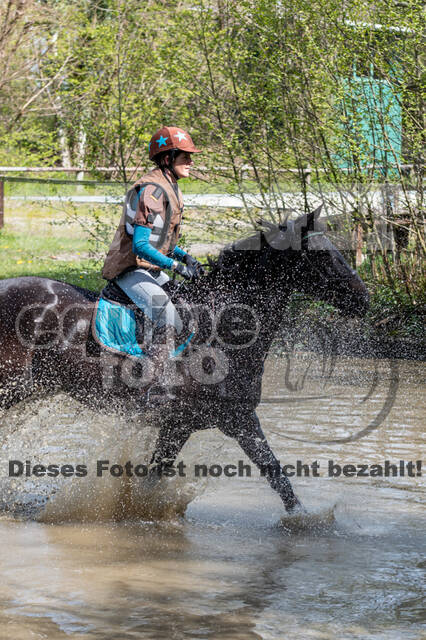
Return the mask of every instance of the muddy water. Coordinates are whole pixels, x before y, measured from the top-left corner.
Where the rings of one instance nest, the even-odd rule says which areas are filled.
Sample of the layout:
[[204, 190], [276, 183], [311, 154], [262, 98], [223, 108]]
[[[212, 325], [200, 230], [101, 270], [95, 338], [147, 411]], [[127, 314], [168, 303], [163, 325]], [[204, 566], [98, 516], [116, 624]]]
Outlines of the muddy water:
[[[148, 486], [144, 479], [96, 478], [96, 460], [105, 458], [116, 464], [147, 462], [155, 434], [140, 420], [126, 420], [89, 413], [63, 395], [29, 401], [1, 416], [0, 485], [1, 639], [121, 639], [194, 638], [253, 639], [310, 638], [411, 639], [424, 637], [425, 524], [422, 489], [424, 480], [415, 464], [424, 454], [425, 367], [418, 363], [342, 359], [322, 361], [317, 355], [301, 354], [290, 359], [268, 359], [264, 381], [263, 402], [259, 410], [262, 425], [282, 464], [299, 464], [301, 475], [292, 479], [298, 493], [314, 517], [307, 524], [284, 519], [281, 503], [253, 468], [250, 476], [194, 478], [194, 464], [218, 465], [248, 463], [235, 444], [215, 431], [194, 435], [181, 453], [186, 475]], [[8, 461], [13, 459], [48, 464], [86, 464], [86, 478], [8, 478]], [[329, 476], [329, 460], [335, 473], [345, 465], [367, 465], [367, 473], [384, 471], [385, 461], [396, 466], [397, 476]], [[324, 519], [335, 504], [335, 523], [325, 528], [311, 525]]]

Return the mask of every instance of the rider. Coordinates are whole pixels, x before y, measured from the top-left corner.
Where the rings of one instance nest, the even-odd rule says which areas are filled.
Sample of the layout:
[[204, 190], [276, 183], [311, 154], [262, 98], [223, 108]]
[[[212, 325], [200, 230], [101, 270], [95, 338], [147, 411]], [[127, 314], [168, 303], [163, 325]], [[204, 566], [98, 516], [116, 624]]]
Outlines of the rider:
[[[174, 271], [187, 279], [192, 279], [201, 275], [203, 271], [201, 264], [183, 249], [177, 246], [183, 210], [182, 194], [178, 186], [178, 180], [189, 176], [190, 168], [193, 164], [192, 154], [200, 152], [195, 146], [188, 132], [178, 127], [163, 126], [153, 135], [149, 144], [149, 157], [157, 166], [137, 181], [126, 195], [122, 216], [105, 261], [102, 272], [103, 277], [121, 288], [151, 321], [154, 333], [173, 339], [182, 331], [182, 321], [175, 307], [163, 287], [170, 279], [162, 269]], [[149, 355], [154, 358], [158, 356], [163, 359], [164, 349], [152, 347]]]

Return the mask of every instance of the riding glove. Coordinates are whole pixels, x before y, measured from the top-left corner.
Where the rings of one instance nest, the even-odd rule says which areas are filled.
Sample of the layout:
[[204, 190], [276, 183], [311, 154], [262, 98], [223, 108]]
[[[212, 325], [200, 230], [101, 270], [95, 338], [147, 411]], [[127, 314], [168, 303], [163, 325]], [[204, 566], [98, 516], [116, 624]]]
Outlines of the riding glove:
[[206, 274], [206, 271], [201, 263], [195, 258], [189, 254], [187, 253], [183, 258], [183, 262], [189, 267], [191, 267], [195, 269], [195, 277], [199, 277]]
[[177, 273], [183, 277], [188, 280], [192, 280], [198, 277], [196, 271], [195, 267], [188, 265], [187, 266], [181, 263], [176, 263], [176, 265], [173, 269], [173, 271]]

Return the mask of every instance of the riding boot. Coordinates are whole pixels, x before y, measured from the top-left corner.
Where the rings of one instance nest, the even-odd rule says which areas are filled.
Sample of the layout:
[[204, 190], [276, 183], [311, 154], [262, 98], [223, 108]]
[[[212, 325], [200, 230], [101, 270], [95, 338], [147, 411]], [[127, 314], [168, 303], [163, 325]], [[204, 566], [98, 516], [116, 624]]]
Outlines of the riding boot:
[[176, 331], [174, 327], [170, 326], [164, 326], [154, 332], [153, 341], [151, 345], [146, 349], [146, 353], [150, 361], [152, 368], [152, 383], [149, 388], [147, 393], [148, 403], [156, 405], [168, 402], [174, 399], [173, 389], [176, 385], [177, 380], [174, 372], [174, 368], [168, 366], [170, 355], [174, 351], [176, 343]]

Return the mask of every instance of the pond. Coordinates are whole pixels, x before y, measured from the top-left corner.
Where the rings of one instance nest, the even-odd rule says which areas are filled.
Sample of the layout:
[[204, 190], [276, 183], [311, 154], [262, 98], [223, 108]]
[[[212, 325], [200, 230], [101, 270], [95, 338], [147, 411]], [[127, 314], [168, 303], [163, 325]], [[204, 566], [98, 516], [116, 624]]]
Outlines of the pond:
[[[337, 358], [332, 362], [310, 352], [287, 357], [268, 357], [258, 417], [273, 449], [290, 475], [297, 494], [313, 516], [311, 521], [300, 522], [285, 517], [281, 502], [235, 444], [215, 430], [199, 432], [188, 441], [180, 456], [182, 474], [148, 485], [142, 474], [156, 435], [139, 419], [125, 420], [88, 411], [64, 395], [27, 401], [1, 415], [2, 434], [0, 492], [1, 638], [95, 639], [210, 638], [252, 640], [352, 638], [409, 640], [423, 637], [425, 568], [424, 470], [419, 461], [424, 450], [425, 366], [419, 362]], [[25, 476], [37, 464], [72, 465], [75, 473], [69, 477]], [[125, 462], [140, 465], [141, 477], [126, 477]], [[8, 477], [10, 460], [20, 461], [12, 469], [24, 471], [20, 477]], [[123, 469], [120, 478], [110, 474], [114, 463]], [[101, 477], [97, 477], [98, 461], [106, 468]], [[81, 478], [75, 475], [77, 463], [81, 465]]]

